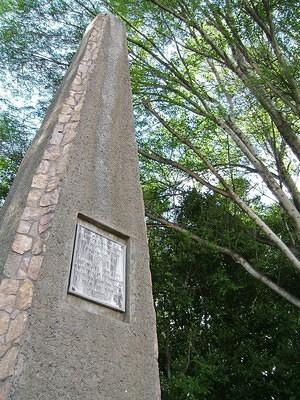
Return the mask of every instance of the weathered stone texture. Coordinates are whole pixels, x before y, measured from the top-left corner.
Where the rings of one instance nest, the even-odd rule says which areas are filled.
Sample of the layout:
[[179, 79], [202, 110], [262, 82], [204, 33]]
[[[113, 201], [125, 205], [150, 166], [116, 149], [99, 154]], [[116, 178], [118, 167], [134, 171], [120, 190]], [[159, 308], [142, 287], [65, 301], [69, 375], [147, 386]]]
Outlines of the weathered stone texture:
[[[60, 90], [46, 117], [42, 128], [25, 158], [2, 213], [2, 225], [0, 229], [0, 242], [8, 255], [0, 260], [3, 264], [3, 278], [0, 288], [0, 399], [28, 400], [37, 399], [75, 399], [150, 400], [159, 399], [156, 338], [142, 200], [138, 179], [136, 146], [134, 137], [125, 35], [122, 25], [112, 15], [98, 16], [88, 29]], [[68, 295], [67, 291], [76, 222], [79, 214], [128, 237], [128, 287], [127, 310], [125, 314]]]
[[8, 377], [12, 376], [14, 372], [14, 368], [15, 362], [17, 355], [17, 347], [13, 347], [8, 350], [0, 360], [0, 381], [3, 380]]
[[24, 310], [28, 309], [31, 305], [31, 302], [33, 294], [33, 284], [30, 279], [25, 279], [27, 280], [22, 281], [21, 285], [17, 293], [16, 304], [16, 308], [19, 310]]
[[3, 335], [7, 333], [8, 327], [9, 326], [10, 318], [8, 313], [3, 311], [0, 311], [0, 335]]

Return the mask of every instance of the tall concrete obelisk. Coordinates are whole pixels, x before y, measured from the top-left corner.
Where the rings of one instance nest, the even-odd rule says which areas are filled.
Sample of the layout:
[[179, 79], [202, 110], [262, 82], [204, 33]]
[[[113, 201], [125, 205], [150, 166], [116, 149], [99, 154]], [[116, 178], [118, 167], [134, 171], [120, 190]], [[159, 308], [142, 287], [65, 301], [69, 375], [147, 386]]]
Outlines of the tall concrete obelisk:
[[137, 151], [135, 142], [125, 34], [122, 24], [109, 14], [96, 18], [88, 28], [60, 89], [46, 116], [42, 127], [25, 157], [1, 214], [0, 243], [0, 400], [7, 400], [92, 400], [155, 400], [160, 398], [157, 358], [156, 331], [144, 220], [144, 212], [137, 165]]

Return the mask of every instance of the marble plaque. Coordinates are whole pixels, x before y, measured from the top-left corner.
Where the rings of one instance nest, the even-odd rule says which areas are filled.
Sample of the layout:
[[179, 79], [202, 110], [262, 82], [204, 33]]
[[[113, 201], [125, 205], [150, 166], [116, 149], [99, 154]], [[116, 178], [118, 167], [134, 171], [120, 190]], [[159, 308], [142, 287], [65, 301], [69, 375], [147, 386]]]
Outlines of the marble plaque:
[[69, 292], [97, 303], [125, 312], [126, 288], [126, 244], [119, 240], [116, 236], [92, 226], [88, 226], [78, 223], [77, 227], [69, 288]]

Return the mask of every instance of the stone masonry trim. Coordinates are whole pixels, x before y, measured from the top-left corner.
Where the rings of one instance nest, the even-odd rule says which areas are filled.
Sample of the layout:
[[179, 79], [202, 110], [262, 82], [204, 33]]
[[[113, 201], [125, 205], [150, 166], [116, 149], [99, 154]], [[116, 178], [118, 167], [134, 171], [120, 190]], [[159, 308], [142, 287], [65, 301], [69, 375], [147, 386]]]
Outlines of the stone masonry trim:
[[83, 103], [87, 88], [88, 76], [94, 71], [98, 48], [97, 44], [101, 41], [103, 29], [99, 28], [96, 18], [89, 30], [89, 36], [84, 54], [79, 64], [68, 94], [59, 112], [56, 124], [52, 131], [45, 151], [33, 177], [26, 204], [18, 225], [13, 243], [4, 268], [5, 277], [0, 284], [0, 400], [8, 400], [11, 384], [11, 380], [15, 372], [16, 360], [32, 302], [34, 283], [38, 278], [46, 249], [52, 218], [59, 200], [60, 189], [64, 171], [67, 164], [70, 147], [76, 135]]

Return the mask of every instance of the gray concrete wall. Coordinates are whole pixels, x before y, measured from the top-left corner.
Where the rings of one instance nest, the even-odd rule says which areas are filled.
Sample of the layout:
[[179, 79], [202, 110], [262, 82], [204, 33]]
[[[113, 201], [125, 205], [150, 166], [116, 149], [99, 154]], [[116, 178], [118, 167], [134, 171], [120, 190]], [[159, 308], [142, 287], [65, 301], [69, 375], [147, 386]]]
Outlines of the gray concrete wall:
[[[78, 53], [74, 69], [81, 59], [95, 58], [94, 66], [82, 82], [85, 87], [84, 98], [81, 104], [80, 117], [71, 141], [63, 149], [68, 155], [63, 175], [60, 181], [58, 200], [51, 210], [51, 227], [42, 233], [45, 249], [38, 277], [34, 282], [32, 304], [27, 310], [28, 318], [19, 344], [14, 373], [10, 377], [10, 385], [7, 391], [9, 399], [19, 400], [48, 399], [151, 400], [160, 398], [157, 358], [155, 315], [153, 306], [143, 205], [137, 166], [137, 151], [135, 142], [125, 34], [123, 26], [113, 16], [98, 16], [93, 26], [98, 29], [96, 46], [92, 45], [92, 55], [85, 52], [86, 42]], [[76, 224], [78, 217], [118, 233], [127, 238], [128, 256], [127, 309], [122, 313], [68, 294], [68, 285]], [[54, 105], [44, 124], [45, 138], [35, 145], [38, 149], [30, 150], [30, 166], [23, 164], [17, 186], [13, 190], [14, 196], [26, 198], [31, 179], [35, 173], [45, 147], [43, 143], [51, 135], [53, 124], [48, 121], [57, 118], [58, 108]], [[4, 215], [4, 225], [11, 221], [11, 233], [6, 240], [8, 249], [11, 244], [25, 201], [19, 199], [14, 207], [7, 205]], [[69, 97], [75, 77], [71, 69], [57, 99], [59, 103]], [[6, 211], [13, 208], [17, 209], [15, 213]], [[5, 225], [1, 234], [6, 231]]]

